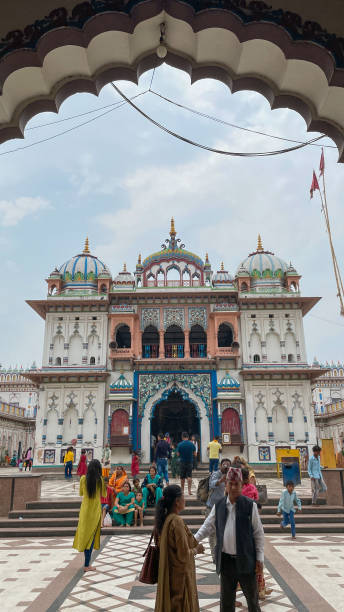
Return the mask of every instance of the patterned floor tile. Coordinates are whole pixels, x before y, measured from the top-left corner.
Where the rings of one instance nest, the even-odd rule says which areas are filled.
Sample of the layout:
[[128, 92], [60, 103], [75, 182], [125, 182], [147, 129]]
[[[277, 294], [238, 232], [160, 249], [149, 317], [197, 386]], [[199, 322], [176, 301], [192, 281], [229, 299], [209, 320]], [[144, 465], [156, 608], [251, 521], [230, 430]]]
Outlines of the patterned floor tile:
[[[137, 580], [138, 571], [141, 567], [141, 563], [133, 563], [139, 556], [141, 551], [147, 546], [148, 536], [138, 536], [131, 535], [109, 539], [107, 544], [97, 557], [94, 564], [98, 569], [97, 574], [88, 573], [71, 592], [62, 606], [61, 611], [67, 605], [73, 605], [79, 599], [83, 605], [88, 605], [90, 610], [99, 605], [101, 599], [105, 601], [110, 599], [114, 610], [153, 610], [155, 605], [156, 586], [144, 585]], [[196, 573], [201, 610], [216, 612], [219, 606], [219, 579], [210, 560], [210, 550], [206, 541], [206, 554], [196, 558]], [[269, 604], [273, 604], [275, 612], [291, 612], [293, 607], [283, 591], [270, 574], [266, 570], [266, 582], [268, 587], [272, 589], [272, 593], [266, 601], [262, 603], [262, 611], [266, 610]], [[130, 546], [134, 560], [126, 563], [123, 559], [123, 550]], [[241, 610], [247, 610], [245, 599], [240, 590], [237, 594], [237, 600]], [[87, 584], [87, 588], [80, 591], [80, 584]], [[102, 572], [102, 580], [98, 580], [98, 571]], [[112, 559], [111, 566], [107, 563], [110, 555]], [[107, 568], [106, 573], [103, 567]], [[119, 574], [123, 578], [118, 578]], [[131, 570], [135, 569], [135, 573]]]

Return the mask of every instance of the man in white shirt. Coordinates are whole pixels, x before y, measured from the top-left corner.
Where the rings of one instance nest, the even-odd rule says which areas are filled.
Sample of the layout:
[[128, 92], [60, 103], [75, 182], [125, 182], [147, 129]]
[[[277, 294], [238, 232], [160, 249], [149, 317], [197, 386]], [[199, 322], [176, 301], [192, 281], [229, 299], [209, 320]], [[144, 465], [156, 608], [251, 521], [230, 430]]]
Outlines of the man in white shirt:
[[256, 575], [263, 572], [264, 552], [264, 530], [258, 512], [257, 506], [252, 500], [241, 495], [242, 485], [242, 476], [241, 469], [235, 468], [230, 468], [227, 473], [226, 488], [226, 496], [216, 503], [208, 517], [195, 535], [195, 539], [199, 542], [215, 531], [217, 543], [215, 550], [216, 564], [216, 569], [221, 579], [221, 612], [235, 612], [236, 589], [238, 581], [246, 598], [249, 612], [260, 612]]

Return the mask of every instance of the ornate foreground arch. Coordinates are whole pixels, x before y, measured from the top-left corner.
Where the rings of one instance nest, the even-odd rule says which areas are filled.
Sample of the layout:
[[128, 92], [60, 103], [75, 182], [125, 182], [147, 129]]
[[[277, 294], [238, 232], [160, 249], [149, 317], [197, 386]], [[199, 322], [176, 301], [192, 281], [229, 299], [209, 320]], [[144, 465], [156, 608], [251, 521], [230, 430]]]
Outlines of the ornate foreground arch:
[[136, 82], [143, 72], [162, 63], [154, 53], [159, 42], [161, 22], [166, 24], [167, 63], [188, 72], [192, 82], [209, 76], [227, 84], [232, 92], [248, 89], [255, 90], [267, 98], [272, 108], [288, 107], [302, 115], [309, 131], [320, 131], [334, 140], [338, 148], [340, 161], [344, 161], [344, 40], [315, 21], [303, 21], [300, 15], [281, 9], [273, 9], [263, 2], [243, 0], [88, 0], [68, 9], [58, 6], [47, 15], [43, 15], [22, 29], [15, 27], [0, 40], [0, 142], [22, 136], [27, 121], [41, 111], [56, 111], [67, 97], [77, 92], [89, 92], [97, 95], [103, 86], [112, 80], [124, 79]]

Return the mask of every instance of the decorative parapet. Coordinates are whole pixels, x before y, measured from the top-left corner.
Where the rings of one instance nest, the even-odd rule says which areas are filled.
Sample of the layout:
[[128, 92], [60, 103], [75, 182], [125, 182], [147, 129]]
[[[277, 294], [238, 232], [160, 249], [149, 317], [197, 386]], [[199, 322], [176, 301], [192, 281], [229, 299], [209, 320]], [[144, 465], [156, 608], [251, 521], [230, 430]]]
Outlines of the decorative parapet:
[[137, 306], [129, 304], [118, 304], [114, 305], [111, 305], [109, 311], [111, 313], [117, 314], [118, 313], [136, 313], [137, 311]]
[[239, 309], [238, 305], [237, 304], [233, 304], [228, 302], [229, 303], [223, 303], [213, 304], [212, 303], [210, 308], [211, 312], [215, 312], [232, 311], [238, 311]]

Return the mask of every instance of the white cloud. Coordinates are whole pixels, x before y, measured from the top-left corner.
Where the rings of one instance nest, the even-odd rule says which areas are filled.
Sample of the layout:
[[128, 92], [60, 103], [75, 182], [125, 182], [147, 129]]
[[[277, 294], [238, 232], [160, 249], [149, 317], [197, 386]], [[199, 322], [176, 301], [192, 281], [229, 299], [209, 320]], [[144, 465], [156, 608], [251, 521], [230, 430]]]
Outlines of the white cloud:
[[26, 217], [33, 215], [43, 210], [51, 209], [52, 207], [50, 203], [46, 199], [39, 197], [20, 197], [13, 200], [0, 200], [0, 225], [3, 227], [8, 227], [15, 226], [19, 223]]

